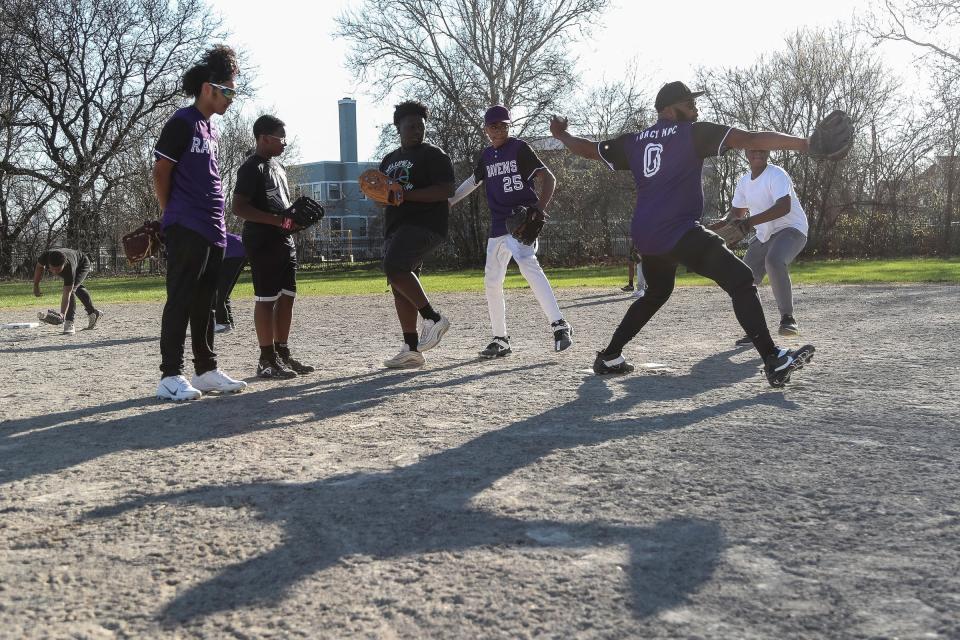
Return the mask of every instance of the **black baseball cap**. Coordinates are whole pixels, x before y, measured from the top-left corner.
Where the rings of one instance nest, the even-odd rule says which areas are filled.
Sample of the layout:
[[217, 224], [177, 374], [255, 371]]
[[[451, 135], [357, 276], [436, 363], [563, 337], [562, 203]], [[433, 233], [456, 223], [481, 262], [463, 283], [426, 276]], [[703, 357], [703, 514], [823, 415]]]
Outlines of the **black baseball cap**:
[[660, 89], [656, 97], [655, 104], [655, 109], [659, 111], [666, 107], [683, 101], [691, 98], [695, 98], [706, 93], [706, 91], [702, 91], [692, 92], [683, 82], [675, 81], [666, 84]]

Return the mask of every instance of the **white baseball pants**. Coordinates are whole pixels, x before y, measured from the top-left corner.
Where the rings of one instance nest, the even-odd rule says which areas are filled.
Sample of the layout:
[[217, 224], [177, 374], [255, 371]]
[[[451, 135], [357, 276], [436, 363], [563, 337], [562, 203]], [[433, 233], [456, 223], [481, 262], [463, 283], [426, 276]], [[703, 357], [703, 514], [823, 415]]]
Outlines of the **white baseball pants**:
[[521, 273], [528, 283], [548, 320], [551, 324], [563, 317], [549, 282], [542, 269], [536, 256], [538, 241], [532, 245], [524, 245], [508, 234], [488, 239], [484, 284], [491, 324], [494, 336], [507, 336], [505, 300], [503, 285], [510, 259], [514, 259], [518, 265]]

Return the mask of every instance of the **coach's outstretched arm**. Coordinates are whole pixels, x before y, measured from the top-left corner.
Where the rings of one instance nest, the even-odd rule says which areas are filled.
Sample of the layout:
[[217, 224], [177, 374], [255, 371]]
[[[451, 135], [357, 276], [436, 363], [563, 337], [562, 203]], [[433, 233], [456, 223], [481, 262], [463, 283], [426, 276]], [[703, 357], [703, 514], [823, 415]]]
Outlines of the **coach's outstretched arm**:
[[550, 128], [551, 135], [558, 140], [574, 154], [587, 159], [598, 160], [602, 160], [599, 151], [597, 142], [574, 136], [568, 132], [568, 121], [566, 117], [555, 115], [551, 117]]
[[747, 131], [731, 128], [724, 143], [727, 148], [746, 150], [750, 149], [771, 151], [778, 150], [787, 150], [808, 153], [810, 145], [810, 139], [771, 131]]

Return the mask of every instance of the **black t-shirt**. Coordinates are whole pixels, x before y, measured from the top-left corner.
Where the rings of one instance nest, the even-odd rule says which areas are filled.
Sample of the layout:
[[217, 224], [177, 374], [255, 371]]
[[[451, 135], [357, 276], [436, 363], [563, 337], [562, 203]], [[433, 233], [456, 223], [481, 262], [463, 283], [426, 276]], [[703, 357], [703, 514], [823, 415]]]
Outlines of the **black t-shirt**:
[[52, 250], [42, 253], [38, 258], [38, 263], [45, 267], [50, 268], [50, 258], [52, 254], [60, 254], [64, 256], [64, 262], [63, 269], [59, 275], [63, 280], [65, 286], [73, 286], [76, 276], [87, 263], [86, 257], [81, 252], [71, 249], [61, 248]]
[[[428, 143], [423, 143], [411, 149], [398, 148], [386, 156], [380, 164], [379, 169], [388, 176], [400, 182], [406, 190], [414, 190], [441, 184], [453, 184], [455, 179], [452, 162], [444, 151]], [[385, 211], [385, 236], [388, 237], [402, 225], [410, 224], [420, 226], [446, 237], [448, 229], [449, 207], [448, 201], [445, 197], [442, 201], [426, 203], [405, 201], [399, 206], [386, 206]]]
[[[281, 164], [273, 159], [267, 159], [255, 154], [249, 157], [241, 166], [238, 171], [234, 192], [248, 197], [253, 206], [264, 212], [279, 214], [290, 206], [291, 202], [286, 174]], [[295, 245], [292, 237], [277, 226], [245, 220], [242, 234], [243, 244], [247, 251], [255, 252], [269, 245], [281, 244], [290, 248], [291, 253], [295, 252]]]

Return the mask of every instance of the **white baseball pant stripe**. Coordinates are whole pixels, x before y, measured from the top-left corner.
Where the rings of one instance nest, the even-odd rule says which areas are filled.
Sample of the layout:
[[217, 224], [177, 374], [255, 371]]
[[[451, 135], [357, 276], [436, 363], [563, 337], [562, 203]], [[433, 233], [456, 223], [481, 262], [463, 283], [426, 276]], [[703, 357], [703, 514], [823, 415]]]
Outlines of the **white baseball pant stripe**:
[[508, 266], [511, 258], [515, 260], [523, 276], [530, 286], [545, 315], [551, 324], [563, 317], [549, 282], [542, 269], [536, 256], [538, 241], [531, 245], [524, 245], [508, 234], [488, 240], [484, 284], [491, 324], [494, 336], [507, 336], [505, 300], [503, 285]]

